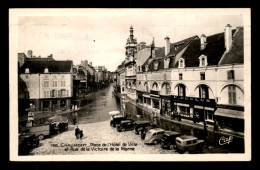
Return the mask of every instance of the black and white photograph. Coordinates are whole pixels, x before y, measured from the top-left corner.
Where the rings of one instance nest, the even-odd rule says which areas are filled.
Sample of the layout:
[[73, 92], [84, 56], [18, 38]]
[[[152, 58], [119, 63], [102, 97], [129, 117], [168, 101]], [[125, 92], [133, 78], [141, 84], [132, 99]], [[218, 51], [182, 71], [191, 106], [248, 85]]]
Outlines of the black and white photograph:
[[251, 31], [250, 9], [244, 8], [202, 8], [177, 9], [173, 8], [138, 9], [114, 8], [44, 9], [9, 9], [9, 77], [10, 111], [9, 115], [10, 149], [10, 161], [17, 161], [247, 161], [251, 160]]

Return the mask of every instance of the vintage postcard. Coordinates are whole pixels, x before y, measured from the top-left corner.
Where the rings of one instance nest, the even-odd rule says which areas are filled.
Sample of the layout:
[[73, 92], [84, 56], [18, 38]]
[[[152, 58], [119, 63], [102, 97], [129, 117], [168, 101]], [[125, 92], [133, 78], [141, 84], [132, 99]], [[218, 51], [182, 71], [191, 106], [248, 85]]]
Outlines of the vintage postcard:
[[89, 9], [9, 9], [9, 58], [10, 68], [9, 72], [10, 102], [10, 161], [17, 161], [251, 161], [251, 22], [250, 9], [231, 8], [219, 9], [178, 9], [172, 8], [158, 9]]

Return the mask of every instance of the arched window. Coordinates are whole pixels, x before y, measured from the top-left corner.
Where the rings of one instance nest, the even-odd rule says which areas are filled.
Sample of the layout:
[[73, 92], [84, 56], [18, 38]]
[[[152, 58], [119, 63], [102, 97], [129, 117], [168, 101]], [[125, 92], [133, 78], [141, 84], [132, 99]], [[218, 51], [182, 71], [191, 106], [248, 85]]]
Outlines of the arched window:
[[207, 56], [203, 55], [202, 54], [199, 58], [200, 62], [200, 67], [203, 67], [207, 66], [208, 62], [207, 64]]
[[145, 91], [149, 92], [149, 87], [147, 81], [144, 85], [145, 89]]
[[154, 91], [155, 90], [158, 90], [158, 84], [156, 83], [154, 83], [152, 87]]
[[200, 85], [199, 88], [199, 97], [201, 98], [208, 99], [209, 97], [209, 90], [207, 85]]
[[169, 83], [164, 83], [162, 87], [162, 91], [161, 89], [162, 93], [163, 94], [169, 94], [171, 91], [171, 87]]
[[179, 68], [184, 68], [185, 66], [185, 60], [182, 58], [180, 58], [179, 61]]
[[228, 99], [229, 103], [230, 104], [237, 104], [236, 97], [236, 86], [232, 85], [229, 85], [228, 88], [228, 97], [229, 101]]
[[186, 89], [185, 85], [181, 84], [179, 84], [178, 87], [178, 96], [186, 97], [184, 96], [186, 96], [186, 92], [185, 87]]

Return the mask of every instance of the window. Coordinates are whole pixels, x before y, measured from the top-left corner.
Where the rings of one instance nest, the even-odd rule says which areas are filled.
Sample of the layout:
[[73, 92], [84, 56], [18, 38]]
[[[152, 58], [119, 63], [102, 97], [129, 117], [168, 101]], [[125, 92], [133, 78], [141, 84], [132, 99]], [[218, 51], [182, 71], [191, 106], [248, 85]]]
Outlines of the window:
[[202, 54], [199, 58], [200, 62], [200, 67], [203, 67], [207, 66], [208, 62], [207, 64], [207, 56], [203, 55]]
[[50, 96], [50, 92], [48, 90], [47, 92], [47, 98], [51, 97]]
[[234, 79], [234, 70], [230, 70], [227, 72], [228, 80], [230, 80]]
[[187, 141], [187, 145], [191, 145], [192, 143], [192, 141]]
[[208, 91], [208, 87], [205, 85], [201, 85], [199, 89], [200, 93], [200, 98], [208, 99], [209, 97]]
[[65, 81], [61, 81], [61, 87], [65, 87], [66, 85], [65, 86]]
[[122, 91], [124, 92], [124, 87], [122, 87]]
[[186, 94], [185, 87], [183, 84], [180, 84], [178, 87], [178, 96], [183, 96], [184, 98]]
[[159, 89], [158, 88], [158, 84], [156, 83], [154, 83], [152, 88], [155, 90]]
[[149, 68], [147, 64], [145, 67], [145, 71], [148, 71]]
[[67, 90], [67, 95], [69, 98], [69, 90]]
[[232, 85], [230, 86], [228, 86], [228, 90], [229, 104], [236, 104], [236, 87]]
[[44, 98], [47, 98], [47, 93], [48, 92], [44, 91]]
[[168, 58], [164, 60], [164, 68], [169, 68], [169, 65], [170, 59]]
[[44, 87], [49, 87], [49, 81], [44, 81]]
[[149, 90], [149, 87], [147, 83], [145, 83], [145, 89], [148, 93]]
[[52, 87], [57, 87], [57, 81], [52, 81]]
[[179, 61], [179, 68], [184, 68], [185, 66], [185, 60], [182, 58], [180, 58]]
[[203, 58], [201, 60], [202, 62], [202, 66], [205, 66], [205, 58]]
[[56, 93], [55, 90], [52, 90], [52, 95], [50, 96], [55, 97], [56, 97]]
[[157, 60], [154, 64], [154, 70], [157, 70], [158, 68], [159, 62]]
[[212, 120], [213, 122], [213, 111], [205, 110], [206, 114], [205, 117], [206, 115], [205, 119], [208, 120]]
[[181, 72], [179, 75], [179, 80], [183, 80], [183, 77]]
[[201, 72], [200, 74], [200, 78], [201, 80], [205, 80], [205, 72]]

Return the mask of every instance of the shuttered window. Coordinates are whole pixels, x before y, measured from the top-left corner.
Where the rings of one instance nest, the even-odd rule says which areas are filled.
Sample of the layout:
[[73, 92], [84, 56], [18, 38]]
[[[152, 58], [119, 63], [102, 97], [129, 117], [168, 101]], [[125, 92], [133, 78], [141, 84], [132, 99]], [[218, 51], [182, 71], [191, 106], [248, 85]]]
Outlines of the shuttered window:
[[228, 92], [229, 100], [229, 104], [236, 104], [236, 90], [235, 86], [228, 86]]

